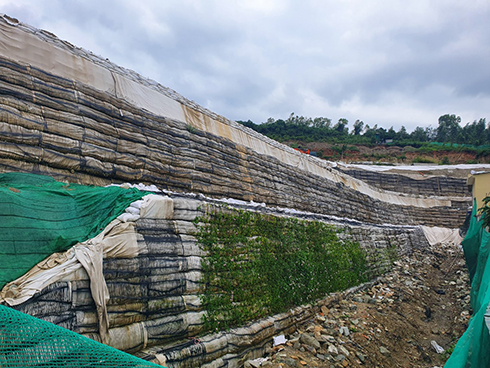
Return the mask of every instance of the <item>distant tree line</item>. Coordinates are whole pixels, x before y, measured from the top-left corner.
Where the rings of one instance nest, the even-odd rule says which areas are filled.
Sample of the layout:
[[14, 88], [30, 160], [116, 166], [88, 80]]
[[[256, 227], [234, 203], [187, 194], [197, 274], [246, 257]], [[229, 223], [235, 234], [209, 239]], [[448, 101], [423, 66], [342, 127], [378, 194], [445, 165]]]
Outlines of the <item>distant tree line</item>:
[[349, 121], [343, 117], [333, 125], [331, 119], [323, 117], [308, 118], [291, 113], [287, 120], [269, 118], [266, 123], [256, 124], [249, 120], [238, 122], [260, 133], [280, 142], [291, 141], [344, 143], [355, 144], [395, 144], [403, 146], [409, 145], [418, 146], [425, 143], [433, 142], [459, 144], [475, 146], [490, 145], [490, 124], [487, 124], [486, 119], [482, 118], [477, 121], [461, 126], [461, 118], [453, 114], [447, 114], [438, 118], [438, 128], [426, 127], [416, 127], [410, 134], [403, 125], [397, 132], [392, 126], [388, 129], [376, 125], [372, 127], [359, 120], [354, 122], [350, 131], [348, 125]]

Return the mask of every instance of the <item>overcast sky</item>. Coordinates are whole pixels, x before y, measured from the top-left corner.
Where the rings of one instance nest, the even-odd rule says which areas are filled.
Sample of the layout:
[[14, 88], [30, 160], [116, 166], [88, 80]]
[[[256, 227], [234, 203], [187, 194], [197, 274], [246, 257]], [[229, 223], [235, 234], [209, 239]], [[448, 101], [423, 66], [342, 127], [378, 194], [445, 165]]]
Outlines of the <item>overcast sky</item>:
[[221, 115], [234, 120], [251, 120], [256, 123], [265, 122], [269, 117], [286, 119], [291, 112], [308, 117], [329, 117], [335, 122], [340, 118], [348, 118], [350, 129], [355, 120], [359, 119], [370, 125], [399, 128], [403, 125], [411, 132], [416, 126], [437, 126], [439, 116], [450, 113], [461, 116], [463, 125], [483, 117], [490, 121], [490, 0], [401, 0], [372, 1], [360, 0], [140, 0], [41, 0], [0, 0], [0, 11], [35, 27], [47, 30], [61, 38], [150, 78]]

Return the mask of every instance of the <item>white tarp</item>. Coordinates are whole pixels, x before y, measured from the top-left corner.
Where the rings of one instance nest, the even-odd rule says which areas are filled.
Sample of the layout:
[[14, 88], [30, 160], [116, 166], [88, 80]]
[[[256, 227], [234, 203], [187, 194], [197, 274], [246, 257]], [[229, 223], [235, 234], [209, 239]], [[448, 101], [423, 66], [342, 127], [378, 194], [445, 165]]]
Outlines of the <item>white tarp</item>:
[[58, 281], [69, 281], [80, 276], [78, 272], [83, 268], [90, 279], [90, 286], [92, 297], [96, 305], [99, 327], [99, 332], [103, 342], [107, 342], [109, 326], [106, 304], [110, 297], [103, 274], [103, 258], [132, 258], [147, 252], [144, 242], [138, 242], [135, 227], [135, 221], [140, 218], [150, 218], [169, 219], [173, 218], [173, 202], [171, 198], [164, 196], [150, 194], [137, 201], [132, 203], [126, 212], [113, 221], [97, 236], [82, 243], [77, 244], [65, 252], [53, 254], [32, 268], [28, 273], [4, 286], [0, 293], [0, 300], [12, 306], [21, 304], [29, 299], [37, 292]]
[[431, 246], [438, 244], [451, 245], [456, 245], [461, 244], [463, 238], [460, 236], [459, 229], [451, 229], [439, 227], [435, 227], [421, 226], [425, 236]]

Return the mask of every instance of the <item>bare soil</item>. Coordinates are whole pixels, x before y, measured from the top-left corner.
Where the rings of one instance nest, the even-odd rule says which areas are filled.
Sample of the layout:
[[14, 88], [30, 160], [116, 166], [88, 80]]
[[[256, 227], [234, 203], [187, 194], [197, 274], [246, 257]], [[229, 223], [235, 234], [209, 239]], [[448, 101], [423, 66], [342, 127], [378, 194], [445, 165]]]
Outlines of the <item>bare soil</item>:
[[358, 162], [369, 162], [399, 164], [405, 164], [409, 165], [414, 162], [421, 159], [436, 164], [444, 163], [453, 165], [458, 164], [483, 163], [490, 163], [490, 156], [477, 157], [477, 153], [449, 151], [420, 152], [411, 146], [404, 147], [380, 145], [371, 147], [362, 145], [346, 145], [347, 149], [343, 152], [339, 152], [339, 148], [342, 144], [335, 145], [324, 142], [313, 142], [309, 143], [299, 142], [284, 142], [288, 145], [295, 144], [313, 152], [317, 152], [318, 156], [331, 161], [341, 161], [349, 163]]

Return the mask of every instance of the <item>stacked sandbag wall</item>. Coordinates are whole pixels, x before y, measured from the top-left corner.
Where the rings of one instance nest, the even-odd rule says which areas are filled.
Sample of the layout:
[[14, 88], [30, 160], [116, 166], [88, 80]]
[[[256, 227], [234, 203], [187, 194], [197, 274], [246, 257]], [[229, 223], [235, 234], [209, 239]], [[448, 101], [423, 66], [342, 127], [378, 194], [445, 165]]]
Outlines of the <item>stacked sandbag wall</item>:
[[[136, 222], [137, 237], [140, 249], [146, 249], [137, 258], [104, 259], [104, 276], [109, 290], [110, 298], [107, 307], [110, 325], [109, 342], [112, 346], [170, 366], [195, 367], [208, 364], [221, 366], [230, 361], [237, 362], [252, 351], [259, 353], [262, 346], [270, 341], [272, 337], [293, 328], [295, 324], [310, 317], [321, 303], [312, 307], [299, 307], [289, 312], [274, 316], [231, 331], [208, 335], [203, 329], [203, 310], [200, 298], [203, 286], [201, 282], [201, 262], [204, 254], [194, 235], [196, 230], [195, 218], [210, 212], [215, 208], [234, 208], [257, 211], [276, 216], [285, 216], [284, 210], [267, 208], [253, 204], [230, 205], [215, 201], [205, 201], [173, 194], [173, 219], [141, 218]], [[87, 274], [81, 270], [69, 278], [51, 285], [40, 292], [28, 301], [14, 308], [100, 341], [97, 317]], [[399, 254], [410, 252], [413, 247], [428, 246], [422, 231], [419, 227], [385, 225], [369, 226], [319, 215], [297, 214], [300, 219], [323, 221], [331, 224], [341, 231], [338, 236], [358, 242], [373, 254], [372, 263], [373, 272], [389, 267], [389, 258], [379, 256], [389, 250], [394, 250]]]
[[431, 196], [435, 195], [440, 196], [455, 196], [466, 197], [470, 195], [466, 182], [466, 178], [456, 178], [445, 176], [431, 176], [427, 177], [421, 176], [418, 180], [401, 174], [377, 172], [377, 171], [338, 168], [343, 172], [353, 177], [363, 181], [377, 188], [385, 190], [405, 193], [414, 195]]
[[275, 157], [263, 155], [230, 140], [189, 126], [182, 122], [151, 114], [122, 100], [75, 81], [64, 79], [31, 67], [0, 58], [0, 128], [4, 133], [0, 138], [0, 171], [21, 171], [48, 174], [58, 179], [100, 185], [116, 182], [143, 182], [176, 191], [195, 192], [215, 197], [229, 197], [319, 213], [351, 218], [374, 224], [386, 223], [434, 225], [455, 228], [463, 222], [465, 212], [458, 206], [432, 206], [428, 207], [399, 205], [376, 199], [340, 182], [334, 182], [303, 169], [285, 164]]

